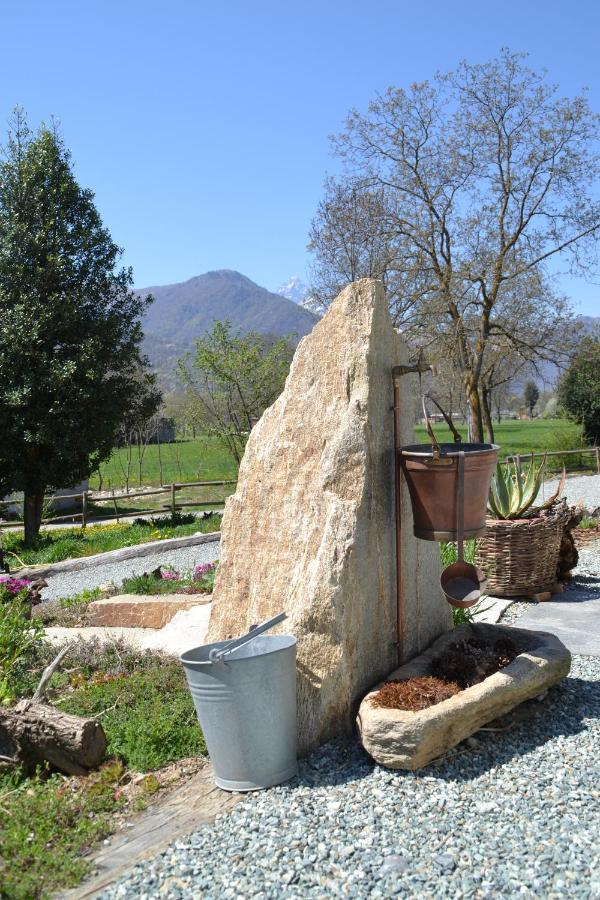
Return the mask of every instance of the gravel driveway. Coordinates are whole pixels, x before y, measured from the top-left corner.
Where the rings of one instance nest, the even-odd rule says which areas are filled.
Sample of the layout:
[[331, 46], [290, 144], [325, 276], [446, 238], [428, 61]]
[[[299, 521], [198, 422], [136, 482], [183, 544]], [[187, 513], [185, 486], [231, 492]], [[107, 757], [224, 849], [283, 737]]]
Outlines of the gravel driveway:
[[[600, 507], [600, 474], [569, 477], [566, 479], [565, 488], [563, 495], [571, 505], [580, 504], [590, 513]], [[559, 484], [559, 480], [552, 480], [544, 483], [540, 492], [539, 500], [547, 498], [555, 491]]]
[[290, 784], [248, 796], [233, 812], [172, 845], [163, 855], [135, 867], [130, 876], [102, 894], [102, 898], [239, 898], [416, 897], [421, 898], [590, 897], [600, 895], [600, 864], [598, 856], [600, 825], [599, 761], [600, 757], [600, 659], [575, 658], [571, 676], [551, 692], [530, 719], [505, 732], [479, 732], [474, 745], [417, 773], [388, 771], [373, 764], [354, 740], [327, 745], [301, 763], [300, 776]]
[[159, 552], [141, 557], [104, 564], [91, 566], [86, 569], [69, 572], [63, 572], [46, 578], [49, 586], [42, 591], [43, 599], [52, 599], [71, 596], [85, 589], [89, 589], [111, 582], [120, 585], [123, 579], [132, 575], [151, 571], [160, 565], [182, 571], [192, 569], [198, 564], [213, 561], [219, 558], [220, 542], [217, 540], [187, 547]]
[[[544, 701], [529, 703], [529, 714], [505, 730], [482, 730], [443, 759], [415, 773], [390, 771], [372, 763], [354, 737], [326, 745], [301, 762], [299, 776], [287, 785], [248, 795], [233, 811], [171, 845], [165, 852], [134, 867], [128, 876], [99, 895], [105, 900], [164, 897], [168, 900], [242, 898], [269, 900], [336, 897], [381, 900], [393, 896], [405, 898], [538, 898], [600, 897], [600, 657], [575, 656], [570, 676], [550, 691]], [[578, 588], [595, 594], [600, 568], [600, 543], [582, 550]]]

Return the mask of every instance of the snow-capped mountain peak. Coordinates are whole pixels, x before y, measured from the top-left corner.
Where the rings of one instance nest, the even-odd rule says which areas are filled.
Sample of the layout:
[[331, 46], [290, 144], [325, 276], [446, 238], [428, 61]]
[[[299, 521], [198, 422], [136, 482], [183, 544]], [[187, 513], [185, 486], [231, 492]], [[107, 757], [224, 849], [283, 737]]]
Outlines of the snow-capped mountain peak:
[[302, 305], [308, 294], [308, 286], [297, 276], [292, 276], [289, 280], [276, 289], [276, 293], [300, 305]]

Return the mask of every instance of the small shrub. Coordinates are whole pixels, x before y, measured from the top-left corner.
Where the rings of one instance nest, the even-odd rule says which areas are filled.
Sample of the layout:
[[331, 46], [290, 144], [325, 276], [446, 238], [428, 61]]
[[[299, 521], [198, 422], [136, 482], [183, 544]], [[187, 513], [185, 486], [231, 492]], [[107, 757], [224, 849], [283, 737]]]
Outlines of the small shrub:
[[86, 589], [75, 595], [59, 599], [60, 607], [66, 609], [73, 607], [86, 606], [90, 603], [96, 600], [101, 599], [102, 595], [102, 590], [98, 587], [90, 589]]
[[17, 690], [16, 677], [18, 673], [19, 665], [23, 663], [26, 657], [37, 645], [41, 644], [43, 637], [43, 627], [40, 621], [30, 618], [30, 607], [26, 598], [26, 591], [22, 591], [9, 601], [0, 604], [0, 703], [6, 703], [16, 699], [18, 695]]
[[219, 560], [213, 562], [197, 565], [194, 570], [193, 576], [193, 580], [204, 592], [209, 593], [213, 591], [215, 579], [219, 563]]
[[0, 603], [12, 601], [18, 594], [24, 602], [29, 598], [29, 589], [31, 584], [31, 580], [8, 576], [2, 576], [0, 579]]

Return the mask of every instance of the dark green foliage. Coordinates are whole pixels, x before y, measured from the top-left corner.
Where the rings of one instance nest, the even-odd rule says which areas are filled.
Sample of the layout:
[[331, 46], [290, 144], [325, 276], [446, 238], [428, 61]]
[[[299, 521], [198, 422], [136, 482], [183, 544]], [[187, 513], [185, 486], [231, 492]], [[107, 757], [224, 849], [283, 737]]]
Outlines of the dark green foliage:
[[560, 403], [569, 417], [581, 424], [585, 438], [592, 444], [600, 444], [600, 338], [586, 338], [581, 343], [568, 369], [560, 380], [558, 395]]
[[530, 417], [533, 415], [533, 410], [539, 398], [539, 390], [535, 382], [530, 380], [526, 384], [524, 390], [524, 399], [528, 409]]
[[2, 410], [2, 441], [0, 445], [0, 495], [17, 489], [25, 492], [24, 514], [28, 541], [38, 532], [45, 487], [71, 485], [89, 476], [112, 451], [116, 429], [134, 403], [150, 396], [149, 407], [156, 408], [160, 396], [140, 354], [141, 331], [140, 318], [150, 301], [131, 292], [132, 271], [117, 268], [121, 251], [112, 240], [95, 207], [92, 192], [81, 188], [74, 178], [69, 154], [56, 130], [42, 126], [35, 135], [29, 131], [22, 111], [17, 110], [0, 163], [0, 406]]
[[193, 513], [185, 514], [177, 511], [173, 514], [154, 517], [149, 519], [141, 518], [136, 518], [133, 523], [135, 526], [139, 526], [151, 528], [175, 527], [185, 525], [193, 524], [198, 521]]

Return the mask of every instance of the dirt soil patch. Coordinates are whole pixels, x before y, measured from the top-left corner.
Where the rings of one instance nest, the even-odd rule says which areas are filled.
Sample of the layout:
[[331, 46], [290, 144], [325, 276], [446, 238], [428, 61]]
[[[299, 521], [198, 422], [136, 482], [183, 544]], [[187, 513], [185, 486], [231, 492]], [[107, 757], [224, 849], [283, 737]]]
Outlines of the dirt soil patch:
[[410, 711], [418, 711], [434, 705], [455, 695], [464, 689], [478, 683], [506, 666], [515, 659], [519, 652], [515, 644], [508, 638], [502, 638], [491, 644], [476, 638], [470, 638], [452, 643], [446, 650], [431, 662], [430, 674], [405, 680], [386, 682], [372, 700], [372, 706]]

